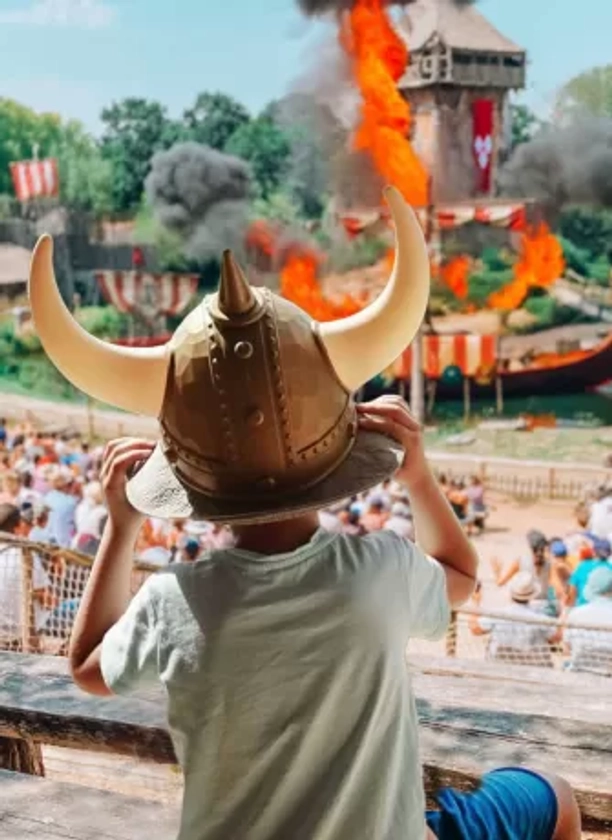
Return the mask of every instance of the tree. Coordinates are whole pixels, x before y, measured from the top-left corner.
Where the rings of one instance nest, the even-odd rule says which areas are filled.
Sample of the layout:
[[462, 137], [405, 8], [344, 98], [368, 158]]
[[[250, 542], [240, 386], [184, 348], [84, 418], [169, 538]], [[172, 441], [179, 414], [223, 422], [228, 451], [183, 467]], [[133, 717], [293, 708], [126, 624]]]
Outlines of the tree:
[[55, 114], [40, 114], [10, 99], [0, 99], [0, 193], [13, 194], [13, 188], [9, 163], [32, 158], [35, 152], [41, 157], [49, 156], [57, 149], [62, 133], [62, 125], [60, 117]]
[[593, 116], [612, 118], [612, 63], [604, 66], [594, 68], [578, 75], [565, 84], [559, 93], [557, 100], [557, 111], [559, 115], [567, 119], [586, 114]]
[[57, 155], [59, 163], [61, 199], [71, 209], [90, 211], [99, 216], [110, 212], [113, 206], [113, 172], [111, 163], [103, 157], [99, 146], [78, 122], [69, 122], [64, 128], [61, 139], [58, 144]]
[[262, 115], [238, 128], [226, 144], [225, 151], [249, 162], [260, 196], [266, 199], [277, 190], [285, 175], [291, 150], [289, 140], [281, 129], [267, 115]]
[[243, 105], [228, 95], [218, 92], [203, 92], [198, 95], [193, 107], [184, 111], [183, 122], [188, 138], [203, 144], [222, 151], [234, 133], [240, 128], [250, 122], [250, 114]]
[[175, 143], [179, 132], [176, 125], [168, 119], [165, 108], [160, 103], [136, 98], [128, 98], [105, 109], [101, 117], [105, 127], [102, 139], [102, 149], [104, 158], [111, 163], [113, 170], [113, 208], [118, 211], [133, 211], [140, 203], [144, 189], [144, 181], [150, 169], [150, 163], [154, 153]]
[[513, 150], [519, 145], [527, 142], [533, 138], [541, 126], [540, 122], [533, 112], [525, 105], [521, 104], [515, 105], [511, 105], [511, 145]]
[[[612, 211], [586, 207], [574, 207], [566, 210], [562, 213], [559, 224], [560, 233], [578, 249], [585, 253], [592, 262], [603, 256], [612, 255]], [[585, 274], [588, 270], [586, 264], [583, 269]]]

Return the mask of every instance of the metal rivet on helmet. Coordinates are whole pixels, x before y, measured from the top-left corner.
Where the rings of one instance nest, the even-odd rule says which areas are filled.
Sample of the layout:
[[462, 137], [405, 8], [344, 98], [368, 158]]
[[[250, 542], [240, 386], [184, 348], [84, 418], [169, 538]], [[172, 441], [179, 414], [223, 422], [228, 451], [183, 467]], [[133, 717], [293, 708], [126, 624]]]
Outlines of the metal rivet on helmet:
[[251, 357], [254, 351], [253, 346], [250, 342], [244, 341], [238, 341], [234, 347], [234, 351], [237, 356], [242, 359], [247, 359]]

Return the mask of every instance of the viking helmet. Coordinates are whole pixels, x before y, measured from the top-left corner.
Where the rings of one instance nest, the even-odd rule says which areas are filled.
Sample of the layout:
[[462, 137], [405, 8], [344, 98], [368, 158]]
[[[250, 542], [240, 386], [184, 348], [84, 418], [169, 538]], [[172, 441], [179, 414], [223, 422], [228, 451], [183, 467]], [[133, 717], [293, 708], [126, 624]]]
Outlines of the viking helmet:
[[33, 320], [46, 353], [68, 380], [92, 397], [132, 412], [158, 417], [160, 423], [163, 454], [181, 485], [202, 496], [237, 502], [260, 494], [277, 499], [304, 492], [326, 478], [349, 456], [356, 434], [356, 416], [351, 393], [394, 361], [412, 340], [423, 318], [429, 294], [429, 261], [419, 222], [396, 189], [386, 190], [395, 225], [397, 245], [391, 277], [381, 295], [361, 312], [336, 322], [318, 324], [297, 306], [265, 289], [252, 288], [229, 251], [224, 252], [218, 293], [208, 296], [186, 317], [166, 346], [149, 349], [120, 348], [91, 336], [78, 325], [62, 301], [53, 274], [51, 238], [41, 238], [33, 255], [29, 288]]

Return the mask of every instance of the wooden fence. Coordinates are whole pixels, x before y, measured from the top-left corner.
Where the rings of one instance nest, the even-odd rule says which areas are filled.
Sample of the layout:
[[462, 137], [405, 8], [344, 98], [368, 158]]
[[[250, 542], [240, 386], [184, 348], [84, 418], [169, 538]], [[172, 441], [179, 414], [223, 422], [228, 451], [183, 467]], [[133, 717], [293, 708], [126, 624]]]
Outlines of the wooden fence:
[[444, 474], [448, 479], [457, 478], [467, 479], [474, 474], [480, 478], [487, 489], [517, 498], [527, 500], [546, 499], [579, 501], [589, 497], [602, 485], [612, 485], [612, 469], [574, 463], [559, 463], [539, 461], [522, 461], [506, 458], [488, 458], [451, 453], [431, 452], [427, 454], [438, 475]]

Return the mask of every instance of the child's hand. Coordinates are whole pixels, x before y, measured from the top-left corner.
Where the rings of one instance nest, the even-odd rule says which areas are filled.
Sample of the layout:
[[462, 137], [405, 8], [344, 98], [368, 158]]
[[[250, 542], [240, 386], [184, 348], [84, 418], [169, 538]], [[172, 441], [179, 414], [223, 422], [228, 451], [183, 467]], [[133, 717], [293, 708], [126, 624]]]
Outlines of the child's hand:
[[425, 477], [431, 477], [431, 472], [425, 454], [421, 427], [411, 415], [408, 405], [401, 397], [394, 395], [385, 395], [371, 402], [357, 405], [360, 426], [366, 430], [379, 432], [388, 436], [397, 441], [406, 450], [403, 463], [394, 477], [409, 489], [417, 484]]
[[104, 453], [100, 477], [109, 514], [109, 522], [121, 529], [140, 526], [144, 517], [131, 506], [126, 495], [127, 470], [148, 459], [155, 448], [155, 444], [145, 440], [130, 438], [123, 438], [110, 442], [107, 446]]

